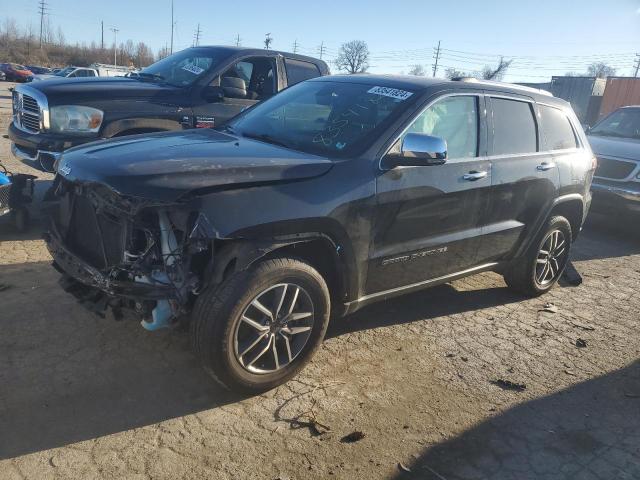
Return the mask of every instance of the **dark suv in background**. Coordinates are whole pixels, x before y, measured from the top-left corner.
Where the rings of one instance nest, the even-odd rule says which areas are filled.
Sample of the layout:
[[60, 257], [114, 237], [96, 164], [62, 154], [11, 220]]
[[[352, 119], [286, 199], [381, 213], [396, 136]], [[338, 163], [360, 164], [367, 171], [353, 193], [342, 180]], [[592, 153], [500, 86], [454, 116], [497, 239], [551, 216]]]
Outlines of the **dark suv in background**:
[[502, 273], [509, 287], [526, 295], [540, 295], [552, 288], [562, 273], [588, 210], [595, 160], [579, 123], [568, 103], [536, 90], [498, 83], [368, 75], [323, 77], [301, 83], [239, 115], [223, 128], [143, 135], [96, 143], [67, 151], [60, 162], [54, 188], [60, 203], [45, 237], [64, 288], [98, 313], [110, 308], [117, 317], [127, 308], [135, 312], [149, 331], [190, 320], [193, 346], [206, 369], [222, 384], [239, 391], [255, 392], [274, 387], [295, 375], [310, 358], [324, 337], [331, 312], [338, 317], [380, 300], [488, 270]]
[[329, 73], [326, 63], [320, 60], [295, 54], [259, 49], [202, 46], [187, 49], [165, 58], [128, 77], [55, 79], [18, 86], [13, 93], [13, 121], [8, 129], [14, 155], [32, 166], [49, 171], [63, 151], [73, 146], [101, 139], [133, 134], [194, 128], [210, 128], [221, 125], [243, 110], [289, 86], [304, 80]]

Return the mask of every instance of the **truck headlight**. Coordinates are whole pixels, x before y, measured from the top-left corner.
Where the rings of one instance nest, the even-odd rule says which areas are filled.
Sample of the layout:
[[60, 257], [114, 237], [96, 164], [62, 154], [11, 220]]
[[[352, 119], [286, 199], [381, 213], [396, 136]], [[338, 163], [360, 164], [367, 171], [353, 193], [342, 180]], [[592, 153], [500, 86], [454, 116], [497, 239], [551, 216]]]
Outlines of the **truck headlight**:
[[103, 111], [91, 107], [67, 105], [69, 106], [55, 106], [50, 108], [50, 130], [54, 132], [87, 133], [94, 133], [99, 131], [103, 118]]

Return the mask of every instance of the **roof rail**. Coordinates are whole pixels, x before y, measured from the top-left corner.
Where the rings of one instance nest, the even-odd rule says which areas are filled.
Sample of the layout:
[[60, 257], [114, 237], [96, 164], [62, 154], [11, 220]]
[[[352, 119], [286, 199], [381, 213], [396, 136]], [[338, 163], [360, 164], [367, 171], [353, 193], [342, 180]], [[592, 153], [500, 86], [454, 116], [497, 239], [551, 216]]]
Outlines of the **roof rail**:
[[536, 93], [548, 96], [554, 96], [551, 92], [542, 89], [538, 89], [521, 85], [506, 82], [502, 82], [487, 80], [481, 80], [474, 77], [455, 77], [450, 80], [455, 81], [470, 83], [480, 83], [488, 85], [497, 86], [506, 86], [514, 89]]

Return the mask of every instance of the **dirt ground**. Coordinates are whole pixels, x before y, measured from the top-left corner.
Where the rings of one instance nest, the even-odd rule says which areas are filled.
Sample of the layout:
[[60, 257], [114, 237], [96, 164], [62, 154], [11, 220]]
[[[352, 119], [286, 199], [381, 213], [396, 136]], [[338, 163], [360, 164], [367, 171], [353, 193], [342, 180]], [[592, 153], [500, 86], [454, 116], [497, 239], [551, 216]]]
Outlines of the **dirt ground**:
[[[0, 219], [0, 479], [96, 478], [183, 479], [342, 479], [415, 478], [431, 480], [476, 479], [640, 479], [640, 222], [616, 214], [591, 219], [574, 249], [573, 264], [585, 281], [578, 287], [565, 282], [541, 299], [526, 300], [509, 292], [498, 274], [484, 274], [366, 308], [344, 320], [334, 322], [318, 355], [296, 380], [264, 395], [244, 399], [220, 390], [199, 367], [189, 350], [187, 333], [172, 331], [149, 333], [133, 321], [116, 322], [93, 317], [61, 290], [36, 224], [27, 234], [17, 235]], [[9, 83], [0, 83], [0, 129], [6, 133], [10, 112]], [[11, 158], [7, 138], [0, 139], [0, 159], [11, 169], [29, 171]], [[365, 436], [352, 444], [340, 440], [356, 430]], [[543, 311], [545, 302], [553, 302], [558, 312]], [[306, 425], [312, 417], [319, 423], [315, 429]], [[501, 380], [522, 386], [510, 389]], [[575, 346], [581, 338], [587, 346]]]

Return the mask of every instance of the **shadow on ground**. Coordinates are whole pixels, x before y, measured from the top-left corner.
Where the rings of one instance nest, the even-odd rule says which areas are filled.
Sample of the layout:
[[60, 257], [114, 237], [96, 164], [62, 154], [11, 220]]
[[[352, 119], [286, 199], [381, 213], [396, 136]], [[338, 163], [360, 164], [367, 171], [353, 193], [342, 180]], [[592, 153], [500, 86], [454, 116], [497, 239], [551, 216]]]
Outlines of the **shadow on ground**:
[[636, 361], [624, 369], [580, 384], [552, 395], [519, 405], [484, 422], [453, 439], [429, 448], [411, 467], [411, 473], [398, 474], [397, 479], [412, 478], [430, 480], [490, 479], [495, 480], [599, 479], [606, 480], [640, 478], [640, 362]]

